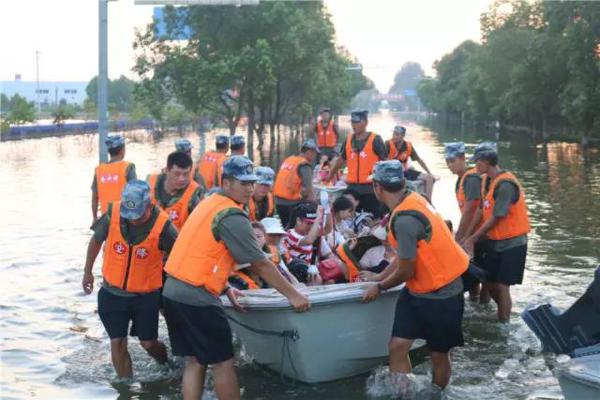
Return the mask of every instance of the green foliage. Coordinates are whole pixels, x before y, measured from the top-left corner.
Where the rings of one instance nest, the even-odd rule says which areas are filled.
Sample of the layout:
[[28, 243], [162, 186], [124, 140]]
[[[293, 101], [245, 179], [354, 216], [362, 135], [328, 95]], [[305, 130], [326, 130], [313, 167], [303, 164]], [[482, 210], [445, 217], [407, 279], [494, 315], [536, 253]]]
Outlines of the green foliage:
[[[109, 107], [119, 112], [128, 112], [132, 108], [134, 100], [133, 95], [135, 82], [122, 75], [118, 80], [109, 80], [108, 87], [108, 99]], [[97, 77], [93, 77], [86, 87], [87, 98], [86, 101], [90, 101], [95, 105], [97, 104], [98, 88]]]
[[16, 94], [9, 100], [9, 110], [8, 115], [6, 120], [10, 123], [17, 124], [21, 124], [34, 121], [35, 117], [35, 107], [33, 102], [29, 102], [23, 97], [17, 94]]
[[[391, 94], [405, 95], [405, 90], [416, 90], [417, 87], [420, 81], [424, 78], [425, 74], [420, 64], [415, 62], [408, 62], [403, 65], [394, 78], [394, 82], [388, 93]], [[416, 97], [407, 96], [403, 101], [390, 101], [391, 106], [396, 109], [403, 109], [407, 108], [410, 110], [416, 110], [418, 107], [418, 101]]]
[[138, 34], [134, 47], [139, 53], [134, 70], [142, 80], [135, 90], [137, 100], [144, 102], [155, 118], [163, 119], [165, 107], [171, 103], [179, 104], [195, 116], [209, 115], [215, 120], [223, 121], [233, 134], [242, 115], [248, 116], [250, 129], [258, 131], [259, 139], [266, 125], [272, 126], [312, 114], [322, 105], [327, 105], [338, 111], [345, 110], [356, 93], [369, 85], [362, 73], [347, 69], [355, 60], [343, 49], [334, 47], [334, 27], [321, 2], [262, 2], [256, 7], [210, 7], [166, 8], [167, 32], [176, 33], [186, 26], [192, 30], [192, 40], [180, 43], [162, 40], [155, 37], [153, 24], [149, 25], [147, 30]]
[[53, 110], [52, 110], [51, 114], [53, 118], [53, 124], [54, 124], [60, 127], [63, 126], [66, 120], [74, 118], [76, 111], [74, 107], [64, 104], [66, 105], [60, 105]]
[[499, 120], [509, 124], [529, 126], [544, 133], [549, 123], [567, 124], [586, 135], [600, 130], [600, 31], [600, 8], [597, 3], [587, 1], [571, 2], [530, 2], [522, 0], [502, 0], [494, 2], [489, 11], [481, 16], [482, 45], [467, 41], [436, 62], [437, 77], [423, 81], [418, 87], [418, 93], [424, 105], [432, 111], [482, 121]]

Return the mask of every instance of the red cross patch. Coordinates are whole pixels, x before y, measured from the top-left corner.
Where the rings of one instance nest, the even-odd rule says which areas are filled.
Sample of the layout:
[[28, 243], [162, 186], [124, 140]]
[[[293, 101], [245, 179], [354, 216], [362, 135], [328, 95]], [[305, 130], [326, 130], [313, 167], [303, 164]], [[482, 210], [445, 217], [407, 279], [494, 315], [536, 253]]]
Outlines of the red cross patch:
[[124, 254], [126, 250], [126, 248], [125, 244], [119, 241], [113, 244], [113, 248], [116, 253], [120, 255]]
[[137, 259], [144, 259], [148, 257], [149, 253], [147, 249], [142, 247], [138, 248], [137, 248], [135, 252], [135, 255]]
[[169, 210], [168, 213], [169, 218], [171, 221], [175, 221], [179, 220], [179, 215], [177, 211], [178, 210]]
[[483, 205], [485, 209], [488, 209], [490, 206], [491, 205], [489, 200], [487, 199], [486, 199], [483, 201]]

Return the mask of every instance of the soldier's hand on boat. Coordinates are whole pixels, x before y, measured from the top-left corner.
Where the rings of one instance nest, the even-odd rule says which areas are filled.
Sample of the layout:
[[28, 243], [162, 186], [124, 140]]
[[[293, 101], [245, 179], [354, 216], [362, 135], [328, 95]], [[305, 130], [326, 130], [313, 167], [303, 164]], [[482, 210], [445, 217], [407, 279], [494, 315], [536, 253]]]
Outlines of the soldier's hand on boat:
[[310, 304], [309, 299], [305, 296], [299, 293], [297, 293], [297, 294], [289, 298], [289, 301], [292, 306], [296, 312], [304, 312], [310, 309]]
[[84, 275], [82, 281], [82, 285], [83, 289], [86, 294], [91, 294], [93, 290], [94, 280], [94, 276], [90, 273], [91, 274], [84, 273]]
[[378, 284], [373, 284], [364, 292], [362, 300], [363, 303], [367, 303], [373, 301], [377, 299], [380, 293], [380, 290]]
[[244, 307], [239, 303], [238, 298], [238, 297], [242, 297], [246, 295], [242, 292], [244, 291], [238, 290], [239, 289], [230, 286], [226, 292], [226, 295], [228, 298], [230, 302], [236, 310], [240, 312], [244, 312], [246, 311]]
[[360, 281], [365, 282], [376, 281], [377, 273], [370, 271], [365, 271], [360, 271], [359, 273], [359, 277]]

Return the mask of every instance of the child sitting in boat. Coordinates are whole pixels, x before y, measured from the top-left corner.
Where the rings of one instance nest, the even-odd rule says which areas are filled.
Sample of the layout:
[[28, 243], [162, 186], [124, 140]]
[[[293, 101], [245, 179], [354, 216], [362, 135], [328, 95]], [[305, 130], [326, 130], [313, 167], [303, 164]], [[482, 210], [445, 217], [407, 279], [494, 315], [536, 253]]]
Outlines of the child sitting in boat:
[[[268, 287], [267, 282], [262, 281], [258, 275], [253, 273], [249, 268], [242, 268], [244, 269], [239, 269], [230, 276], [228, 280], [230, 285], [240, 290], [258, 289]], [[271, 249], [266, 242], [266, 237], [267, 235], [265, 227], [259, 222], [253, 222], [252, 227], [254, 231], [255, 237], [259, 245], [268, 256], [282, 275], [291, 283], [297, 283], [297, 281], [293, 280], [288, 271], [280, 267], [279, 262], [279, 253], [273, 254]]]
[[330, 281], [335, 277], [342, 274], [340, 263], [335, 257], [325, 238], [327, 232], [331, 230], [331, 217], [324, 212], [324, 208], [313, 203], [301, 203], [292, 210], [290, 218], [290, 227], [283, 239], [283, 246], [288, 256], [288, 268], [296, 277], [301, 282], [311, 285], [318, 285]]
[[353, 202], [345, 196], [341, 196], [333, 202], [331, 207], [332, 223], [332, 231], [326, 237], [327, 243], [329, 247], [335, 249], [340, 244], [347, 241], [349, 239], [354, 238], [358, 235], [350, 227], [355, 208]]
[[314, 178], [313, 179], [314, 183], [318, 185], [329, 186], [334, 186], [340, 179], [340, 173], [336, 174], [333, 178], [329, 179], [329, 173], [331, 169], [332, 162], [336, 159], [334, 159], [333, 155], [323, 154], [318, 165], [316, 166], [313, 174]]
[[370, 231], [371, 227], [375, 226], [378, 222], [371, 213], [363, 211], [357, 213], [356, 210], [359, 204], [359, 195], [353, 189], [345, 189], [341, 195], [351, 201], [354, 207], [351, 218], [344, 221], [348, 228], [354, 232], [358, 236], [364, 236]]
[[264, 227], [266, 235], [266, 245], [272, 261], [278, 268], [283, 275], [294, 285], [299, 283], [295, 276], [288, 270], [286, 263], [286, 253], [283, 248], [282, 240], [286, 233], [278, 217], [268, 217], [261, 220], [260, 223]]

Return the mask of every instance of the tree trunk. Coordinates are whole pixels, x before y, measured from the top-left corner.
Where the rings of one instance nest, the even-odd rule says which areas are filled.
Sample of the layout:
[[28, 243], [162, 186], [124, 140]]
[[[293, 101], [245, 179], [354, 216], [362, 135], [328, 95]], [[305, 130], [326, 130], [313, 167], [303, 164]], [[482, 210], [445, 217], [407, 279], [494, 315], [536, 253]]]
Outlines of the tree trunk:
[[254, 97], [253, 92], [249, 89], [247, 100], [248, 105], [247, 110], [247, 114], [248, 120], [247, 124], [248, 128], [247, 139], [247, 153], [250, 160], [254, 160], [254, 138], [255, 116]]

